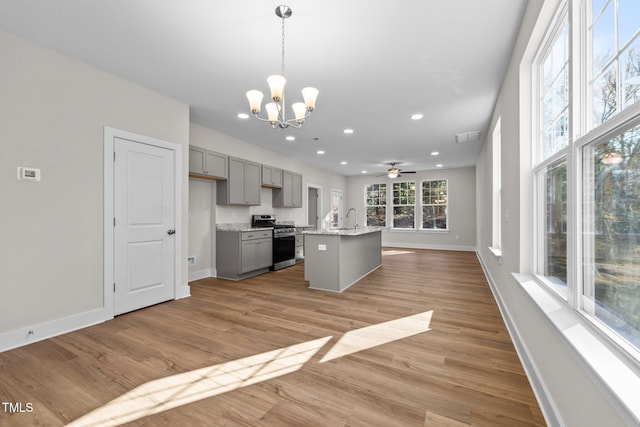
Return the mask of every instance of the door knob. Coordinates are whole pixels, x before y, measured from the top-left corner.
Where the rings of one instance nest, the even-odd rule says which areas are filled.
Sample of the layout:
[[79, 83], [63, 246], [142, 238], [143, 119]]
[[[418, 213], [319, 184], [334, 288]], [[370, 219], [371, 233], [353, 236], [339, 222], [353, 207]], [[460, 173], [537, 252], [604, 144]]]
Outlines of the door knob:
[[175, 230], [171, 229], [167, 231], [168, 236], [169, 235], [171, 235], [175, 234]]

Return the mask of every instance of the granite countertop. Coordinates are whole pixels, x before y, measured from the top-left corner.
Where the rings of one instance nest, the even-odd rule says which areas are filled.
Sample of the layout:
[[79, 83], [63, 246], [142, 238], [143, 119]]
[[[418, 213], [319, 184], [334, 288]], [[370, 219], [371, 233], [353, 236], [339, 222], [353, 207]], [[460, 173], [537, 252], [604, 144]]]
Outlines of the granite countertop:
[[318, 235], [327, 235], [350, 236], [355, 236], [382, 231], [385, 227], [360, 227], [356, 228], [350, 227], [349, 228], [331, 229], [311, 230], [307, 230], [303, 232], [303, 234]]
[[253, 231], [257, 231], [272, 230], [274, 227], [254, 227], [249, 223], [225, 223], [221, 224], [216, 224], [216, 231], [230, 231], [234, 232]]

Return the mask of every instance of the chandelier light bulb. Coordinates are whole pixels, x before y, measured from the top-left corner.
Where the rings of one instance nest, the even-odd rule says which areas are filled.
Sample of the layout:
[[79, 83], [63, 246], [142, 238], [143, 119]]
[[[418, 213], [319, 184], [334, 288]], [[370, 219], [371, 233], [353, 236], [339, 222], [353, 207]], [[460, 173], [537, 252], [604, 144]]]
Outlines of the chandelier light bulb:
[[299, 102], [292, 104], [292, 107], [296, 121], [300, 124], [304, 122], [306, 113], [306, 108], [304, 103], [302, 102]]
[[318, 89], [311, 87], [306, 87], [302, 89], [302, 93], [304, 100], [305, 106], [308, 111], [313, 111], [315, 108], [316, 100], [319, 93]]
[[268, 84], [270, 88], [271, 94], [271, 99], [275, 102], [280, 102], [283, 97], [284, 87], [286, 83], [285, 77], [281, 75], [272, 75], [267, 78]]
[[276, 104], [277, 103], [268, 103], [264, 106], [267, 112], [268, 118], [267, 120], [273, 125], [275, 125], [278, 121], [278, 108]]
[[263, 93], [257, 90], [248, 90], [246, 94], [250, 107], [250, 111], [254, 114], [258, 114], [261, 110], [261, 104], [263, 97]]

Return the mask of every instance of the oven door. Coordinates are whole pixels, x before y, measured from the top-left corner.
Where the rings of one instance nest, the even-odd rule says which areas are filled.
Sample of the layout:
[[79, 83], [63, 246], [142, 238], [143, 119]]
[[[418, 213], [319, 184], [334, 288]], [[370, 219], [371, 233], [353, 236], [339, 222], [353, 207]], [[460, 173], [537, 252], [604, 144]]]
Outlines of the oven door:
[[273, 240], [273, 270], [277, 270], [286, 267], [291, 266], [295, 264], [295, 234], [290, 236], [274, 237]]

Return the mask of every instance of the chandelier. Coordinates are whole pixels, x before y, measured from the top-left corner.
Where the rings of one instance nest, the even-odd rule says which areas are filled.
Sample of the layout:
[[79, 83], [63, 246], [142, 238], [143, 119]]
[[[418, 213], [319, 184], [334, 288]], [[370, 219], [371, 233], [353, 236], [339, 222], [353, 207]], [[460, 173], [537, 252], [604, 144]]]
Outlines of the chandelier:
[[285, 129], [291, 126], [295, 128], [300, 128], [303, 124], [305, 120], [315, 108], [316, 99], [319, 92], [316, 88], [310, 87], [306, 87], [302, 89], [302, 93], [304, 102], [297, 102], [291, 105], [295, 117], [287, 120], [286, 115], [284, 88], [286, 82], [285, 75], [285, 19], [290, 17], [293, 14], [291, 8], [285, 5], [280, 5], [275, 10], [276, 15], [282, 19], [282, 32], [281, 65], [282, 73], [279, 75], [272, 75], [267, 78], [268, 85], [269, 85], [272, 102], [265, 104], [267, 115], [266, 119], [259, 116], [263, 97], [263, 93], [257, 90], [249, 90], [246, 94], [249, 104], [251, 113], [260, 121], [269, 122], [274, 129], [277, 127]]

